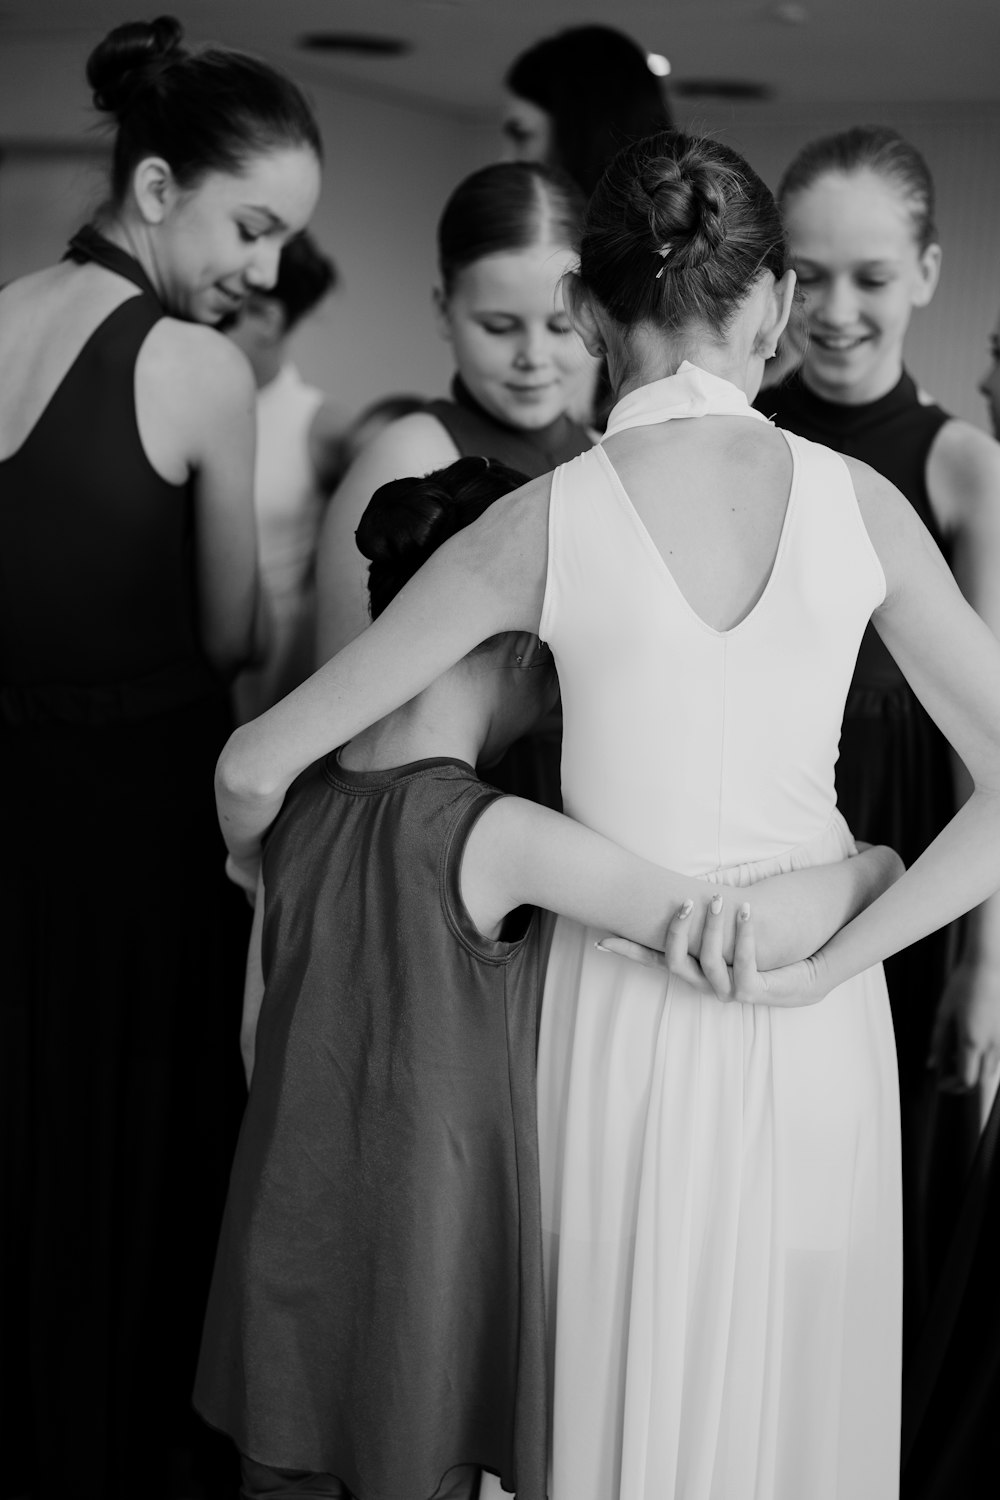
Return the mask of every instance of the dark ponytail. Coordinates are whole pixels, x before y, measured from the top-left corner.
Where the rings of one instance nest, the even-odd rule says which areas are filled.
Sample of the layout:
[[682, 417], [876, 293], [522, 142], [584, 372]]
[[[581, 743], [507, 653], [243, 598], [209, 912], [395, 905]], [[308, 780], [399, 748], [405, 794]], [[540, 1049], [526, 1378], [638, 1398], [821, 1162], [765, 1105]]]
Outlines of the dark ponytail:
[[95, 108], [116, 121], [111, 183], [113, 206], [120, 207], [137, 163], [148, 156], [166, 159], [179, 186], [190, 187], [208, 172], [239, 173], [248, 158], [274, 148], [304, 146], [322, 158], [321, 139], [315, 117], [303, 94], [289, 78], [260, 60], [235, 51], [215, 48], [192, 51], [183, 45], [183, 28], [174, 17], [162, 16], [150, 22], [128, 22], [112, 30], [90, 55], [86, 70]]
[[355, 535], [359, 551], [370, 560], [369, 577], [370, 613], [375, 620], [438, 547], [481, 516], [495, 500], [528, 482], [525, 476], [496, 461], [480, 457], [465, 457], [422, 478], [401, 478], [382, 485], [372, 496]]

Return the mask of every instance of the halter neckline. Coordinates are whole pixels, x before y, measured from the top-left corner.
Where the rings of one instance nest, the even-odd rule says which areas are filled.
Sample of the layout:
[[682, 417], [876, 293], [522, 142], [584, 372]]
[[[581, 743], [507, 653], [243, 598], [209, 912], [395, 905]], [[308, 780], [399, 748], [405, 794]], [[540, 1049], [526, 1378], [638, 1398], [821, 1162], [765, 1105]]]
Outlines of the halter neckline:
[[621, 398], [611, 411], [603, 440], [619, 432], [635, 427], [660, 423], [671, 419], [697, 417], [708, 415], [729, 415], [747, 417], [767, 422], [767, 418], [751, 406], [745, 392], [731, 382], [702, 369], [685, 360], [673, 375], [655, 381], [631, 391]]
[[81, 263], [91, 261], [125, 278], [161, 304], [160, 297], [139, 261], [127, 251], [113, 242], [93, 225], [88, 224], [75, 233], [70, 240], [65, 258]]

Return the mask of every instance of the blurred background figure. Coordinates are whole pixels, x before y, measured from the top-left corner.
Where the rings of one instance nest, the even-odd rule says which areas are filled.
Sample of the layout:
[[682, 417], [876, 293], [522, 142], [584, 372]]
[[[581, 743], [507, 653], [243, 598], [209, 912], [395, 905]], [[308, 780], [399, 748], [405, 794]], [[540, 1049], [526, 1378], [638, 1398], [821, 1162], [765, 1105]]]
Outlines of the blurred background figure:
[[502, 130], [514, 160], [543, 162], [568, 172], [588, 198], [612, 157], [627, 143], [673, 126], [661, 81], [650, 71], [645, 52], [626, 35], [607, 26], [591, 25], [567, 29], [534, 45], [517, 58], [506, 74], [507, 101]]
[[[1000, 1471], [1000, 1431], [996, 1422], [1000, 1404], [1000, 1303], [996, 1289], [997, 1268], [1000, 1263], [1000, 1098], [994, 1074], [992, 1100], [965, 1189], [945, 1260], [903, 1387], [901, 1500], [949, 1500], [994, 1486]], [[994, 430], [1000, 436], [1000, 319], [990, 339], [990, 364], [980, 386]], [[971, 1015], [967, 1021], [975, 1027], [981, 1018]], [[993, 1003], [1000, 1004], [1000, 984]]]
[[[859, 127], [806, 144], [787, 169], [778, 193], [803, 300], [807, 340], [800, 370], [756, 403], [782, 427], [866, 462], [902, 489], [951, 565], [966, 596], [994, 631], [1000, 634], [1000, 447], [971, 424], [954, 419], [920, 391], [903, 364], [903, 345], [912, 312], [929, 304], [937, 286], [941, 257], [935, 221], [934, 183], [922, 155], [895, 131], [884, 127]], [[951, 1234], [962, 1184], [979, 1130], [978, 1100], [936, 1098], [927, 1063], [939, 1002], [948, 1009], [951, 1036], [939, 1046], [941, 1082], [948, 1088], [978, 1089], [983, 1064], [1000, 1040], [1000, 903], [994, 898], [968, 917], [956, 963], [954, 930], [934, 933], [885, 963], [898, 1055], [903, 1144], [905, 1348], [910, 1351]], [[960, 799], [968, 794], [967, 778], [873, 628], [867, 628], [847, 702], [836, 773], [838, 802], [856, 838], [891, 844], [910, 866], [943, 827]], [[971, 1024], [976, 1044], [964, 1045]]]
[[293, 333], [336, 284], [335, 265], [304, 232], [284, 246], [274, 287], [253, 289], [239, 313], [225, 326], [229, 336], [249, 358], [257, 388], [257, 439], [254, 490], [261, 592], [263, 659], [234, 680], [235, 711], [239, 723], [255, 717], [298, 685], [312, 669], [315, 553], [324, 504], [342, 468], [341, 443], [345, 422], [343, 413], [322, 391], [304, 382], [289, 353]]

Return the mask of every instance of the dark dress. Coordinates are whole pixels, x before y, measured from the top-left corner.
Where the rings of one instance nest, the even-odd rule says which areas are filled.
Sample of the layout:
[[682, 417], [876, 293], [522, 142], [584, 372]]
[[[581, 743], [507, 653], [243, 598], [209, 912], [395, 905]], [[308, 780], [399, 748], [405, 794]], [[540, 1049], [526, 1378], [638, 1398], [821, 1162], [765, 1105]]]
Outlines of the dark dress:
[[4, 978], [0, 1003], [0, 1367], [5, 1481], [35, 1497], [112, 1497], [162, 1493], [203, 1440], [189, 1401], [200, 1321], [242, 1099], [238, 1039], [247, 907], [226, 879], [212, 796], [213, 764], [230, 728], [226, 693], [201, 652], [197, 627], [192, 495], [156, 475], [142, 450], [135, 417], [134, 378], [138, 349], [163, 312], [136, 262], [87, 231], [73, 254], [101, 261], [140, 287], [88, 339], [21, 448], [0, 465], [0, 825]]
[[539, 966], [536, 920], [523, 912], [513, 941], [487, 940], [475, 929], [460, 897], [459, 875], [466, 839], [477, 818], [499, 795], [459, 761], [427, 760], [380, 772], [350, 772], [331, 756], [309, 768], [294, 784], [265, 845], [264, 993], [257, 1033], [255, 1072], [234, 1166], [206, 1322], [195, 1400], [200, 1411], [260, 1465], [334, 1475], [363, 1500], [418, 1500], [432, 1495], [452, 1466], [473, 1464], [494, 1471], [521, 1500], [543, 1500], [545, 1490], [545, 1392], [540, 1213], [534, 1088]]
[[[934, 1018], [955, 947], [954, 928], [932, 934], [886, 961], [885, 968], [893, 1015], [899, 1068], [904, 1185], [904, 1340], [908, 1362], [946, 1246], [975, 1132], [970, 1102], [938, 1097], [926, 1064]], [[872, 626], [864, 635], [846, 707], [836, 774], [838, 803], [856, 838], [893, 846], [909, 867], [948, 821], [956, 809], [948, 744], [921, 705]], [[834, 404], [812, 393], [798, 375], [759, 396], [756, 405], [780, 426], [863, 461], [890, 480], [908, 499], [947, 559], [949, 547], [933, 513], [925, 477], [931, 446], [950, 416], [940, 408], [920, 401], [914, 381], [905, 371], [895, 388], [877, 401], [859, 405]]]
[[[494, 458], [523, 473], [527, 479], [538, 478], [594, 446], [594, 439], [585, 428], [565, 415], [542, 429], [521, 429], [501, 422], [477, 402], [458, 376], [452, 384], [452, 401], [431, 401], [425, 409], [443, 425], [462, 456], [483, 456]], [[562, 716], [558, 706], [529, 734], [511, 746], [499, 762], [484, 772], [490, 782], [503, 790], [561, 811], [560, 768], [562, 732]]]

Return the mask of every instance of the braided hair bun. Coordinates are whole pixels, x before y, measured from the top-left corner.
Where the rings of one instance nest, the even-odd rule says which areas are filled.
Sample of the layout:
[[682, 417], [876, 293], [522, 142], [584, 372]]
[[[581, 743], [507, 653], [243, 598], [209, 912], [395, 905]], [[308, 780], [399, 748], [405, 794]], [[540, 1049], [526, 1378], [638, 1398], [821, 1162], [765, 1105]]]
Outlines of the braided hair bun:
[[150, 22], [128, 22], [113, 29], [90, 55], [86, 68], [86, 76], [93, 92], [93, 102], [96, 109], [119, 118], [127, 109], [139, 90], [149, 85], [167, 62], [187, 56], [182, 44], [183, 29], [179, 21], [170, 16], [161, 16]]
[[375, 620], [438, 547], [481, 516], [495, 500], [528, 482], [524, 475], [499, 462], [481, 457], [465, 457], [422, 478], [406, 477], [382, 485], [374, 494], [355, 533], [358, 550], [369, 559], [369, 588], [371, 617]]
[[607, 311], [625, 328], [644, 322], [672, 333], [697, 324], [721, 336], [743, 298], [766, 270], [779, 279], [786, 269], [785, 238], [773, 195], [742, 157], [719, 142], [670, 130], [624, 148], [611, 163], [590, 201], [581, 248], [580, 279]]
[[731, 175], [723, 169], [713, 169], [702, 163], [687, 166], [671, 158], [651, 158], [642, 173], [641, 184], [648, 201], [648, 219], [652, 249], [664, 259], [671, 258], [671, 270], [695, 269], [712, 259], [726, 240], [724, 187], [730, 185]]

